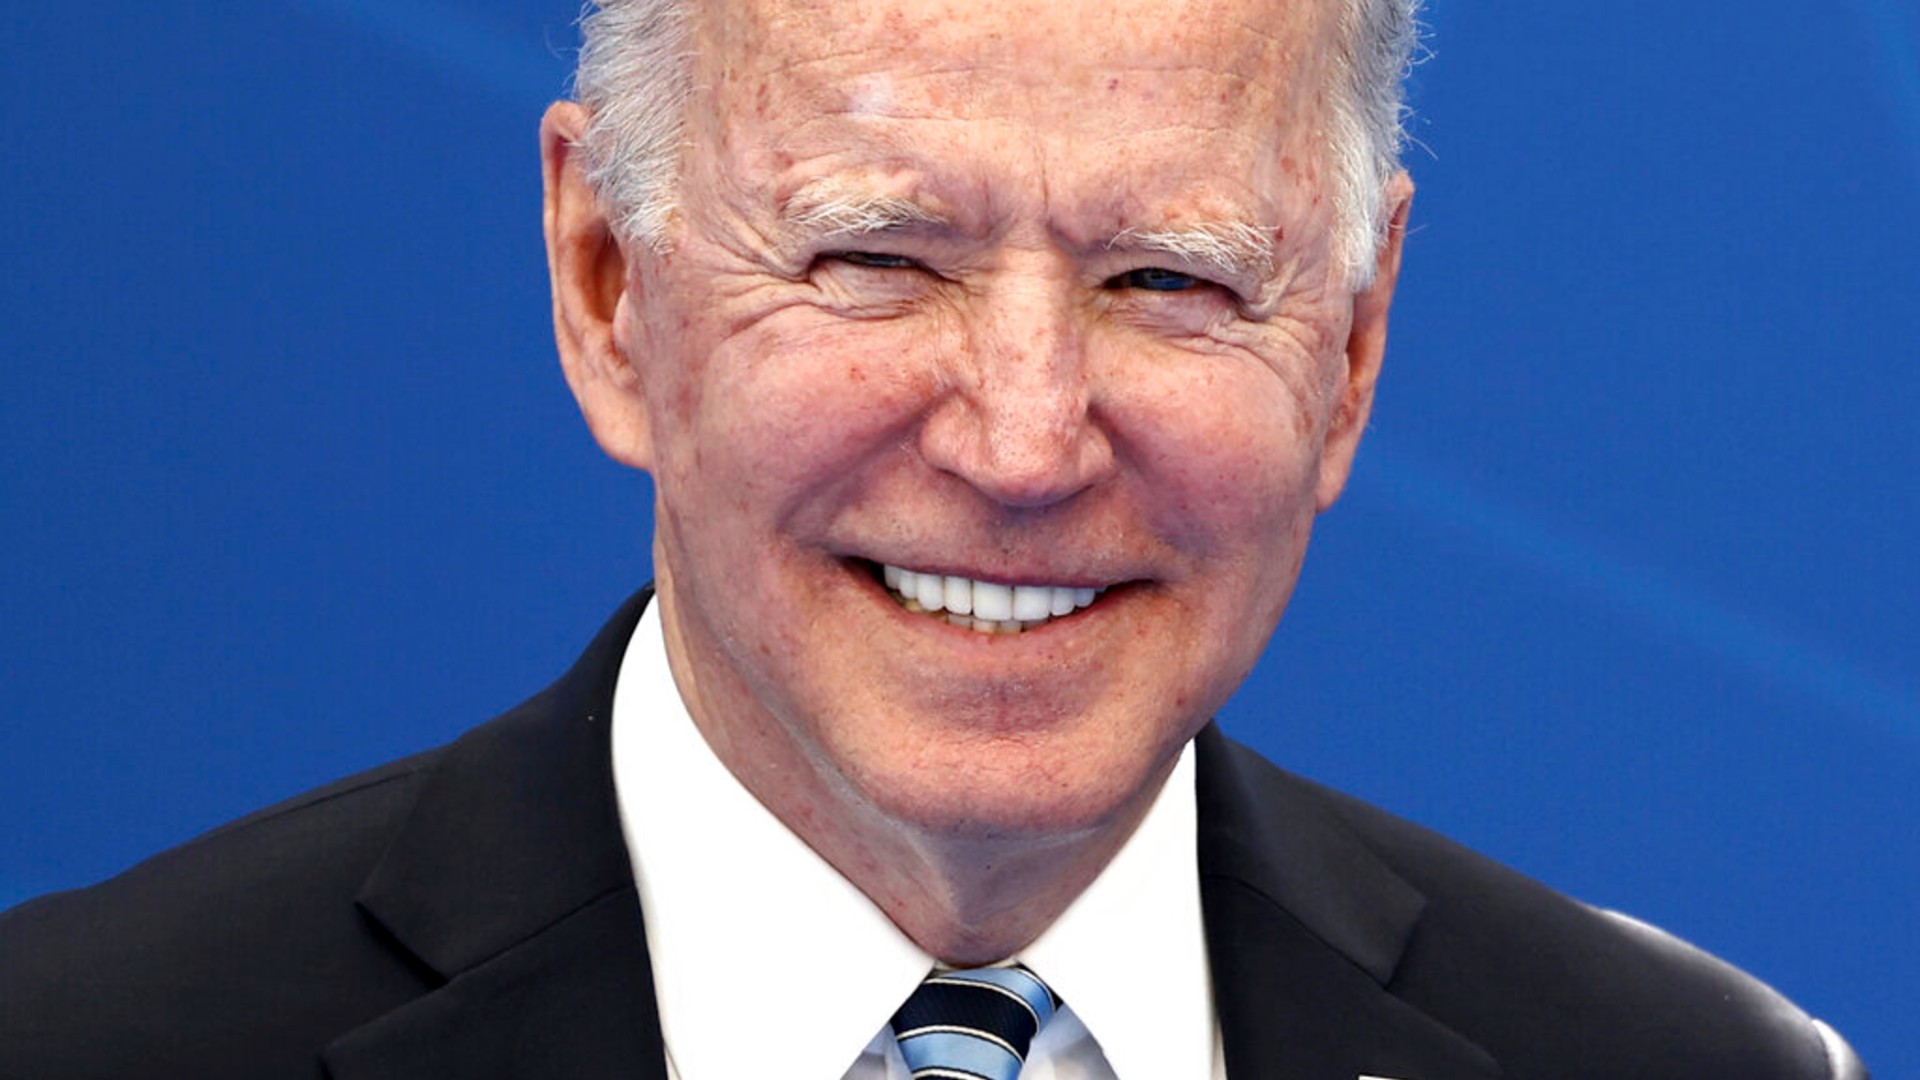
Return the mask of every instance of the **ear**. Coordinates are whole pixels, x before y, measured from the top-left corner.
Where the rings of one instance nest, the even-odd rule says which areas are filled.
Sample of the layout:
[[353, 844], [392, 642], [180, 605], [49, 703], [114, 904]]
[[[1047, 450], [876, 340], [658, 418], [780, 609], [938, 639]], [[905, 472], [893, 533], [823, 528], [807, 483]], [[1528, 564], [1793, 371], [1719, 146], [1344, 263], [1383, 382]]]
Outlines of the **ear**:
[[540, 133], [544, 183], [544, 230], [551, 285], [556, 340], [564, 374], [593, 436], [606, 453], [622, 463], [645, 470], [651, 466], [652, 450], [646, 400], [630, 351], [636, 342], [625, 323], [632, 318], [626, 258], [586, 176], [586, 156], [581, 141], [589, 114], [577, 102], [563, 101], [552, 104], [543, 117]]
[[1324, 511], [1336, 501], [1349, 476], [1356, 451], [1367, 422], [1386, 345], [1388, 314], [1400, 269], [1402, 248], [1413, 192], [1411, 177], [1402, 171], [1389, 182], [1383, 196], [1390, 209], [1389, 225], [1375, 253], [1375, 275], [1371, 284], [1353, 297], [1352, 317], [1346, 348], [1346, 377], [1340, 401], [1331, 420], [1322, 453], [1317, 494], [1318, 508]]

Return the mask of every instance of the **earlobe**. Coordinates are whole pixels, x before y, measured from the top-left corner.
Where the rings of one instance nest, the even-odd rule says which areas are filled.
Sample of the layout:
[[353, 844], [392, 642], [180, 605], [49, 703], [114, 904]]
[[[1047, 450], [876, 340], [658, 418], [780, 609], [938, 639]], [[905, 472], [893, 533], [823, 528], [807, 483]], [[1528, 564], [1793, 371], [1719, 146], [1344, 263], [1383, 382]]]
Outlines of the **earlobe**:
[[644, 387], [634, 363], [636, 342], [623, 324], [632, 321], [625, 254], [586, 176], [586, 157], [580, 141], [588, 115], [579, 103], [564, 101], [551, 105], [542, 120], [540, 132], [544, 183], [543, 221], [550, 275], [556, 343], [565, 376], [595, 440], [613, 458], [636, 468], [648, 469], [653, 461]]
[[1354, 295], [1352, 317], [1345, 353], [1346, 373], [1340, 399], [1331, 418], [1321, 458], [1317, 498], [1318, 508], [1324, 511], [1336, 501], [1349, 476], [1357, 448], [1368, 419], [1386, 345], [1389, 310], [1397, 282], [1413, 189], [1411, 178], [1404, 171], [1390, 181], [1383, 198], [1390, 209], [1387, 229], [1376, 251], [1375, 275], [1371, 285]]

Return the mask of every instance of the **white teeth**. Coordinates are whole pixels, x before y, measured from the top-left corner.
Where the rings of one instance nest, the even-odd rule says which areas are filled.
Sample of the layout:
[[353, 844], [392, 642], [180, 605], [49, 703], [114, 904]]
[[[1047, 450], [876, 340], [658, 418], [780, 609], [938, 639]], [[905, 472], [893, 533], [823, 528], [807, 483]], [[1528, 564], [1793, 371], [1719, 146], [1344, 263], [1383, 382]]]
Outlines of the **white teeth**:
[[976, 620], [999, 621], [1013, 618], [1012, 605], [1013, 588], [1007, 585], [975, 581], [972, 588], [974, 612]]
[[1062, 616], [1071, 613], [1075, 608], [1074, 598], [1075, 590], [1068, 588], [1055, 586], [1049, 590], [1050, 597], [1049, 614], [1053, 616]]
[[971, 580], [963, 577], [945, 576], [944, 581], [945, 608], [949, 611], [962, 616], [971, 615], [973, 610], [973, 589]]
[[944, 609], [946, 590], [945, 581], [941, 576], [930, 574], [918, 574], [916, 582], [916, 598], [924, 609], [930, 612], [938, 612]]
[[1025, 621], [1045, 619], [1051, 615], [1051, 588], [1044, 586], [1029, 586], [1023, 585], [1014, 587], [1012, 602], [1014, 620]]
[[1041, 625], [1052, 618], [1068, 615], [1093, 603], [1101, 589], [1060, 586], [1022, 585], [1017, 586], [972, 580], [965, 577], [918, 572], [883, 564], [882, 576], [887, 586], [909, 610], [937, 615], [956, 625], [984, 633], [1014, 633]]

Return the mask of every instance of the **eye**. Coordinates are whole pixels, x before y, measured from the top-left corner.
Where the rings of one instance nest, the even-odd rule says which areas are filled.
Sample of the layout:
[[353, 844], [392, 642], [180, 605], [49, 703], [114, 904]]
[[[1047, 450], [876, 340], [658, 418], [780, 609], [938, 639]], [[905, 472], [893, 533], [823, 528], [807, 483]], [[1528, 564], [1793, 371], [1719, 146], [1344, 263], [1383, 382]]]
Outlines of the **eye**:
[[857, 266], [880, 269], [914, 269], [920, 265], [917, 261], [907, 256], [885, 253], [861, 251], [842, 251], [829, 253], [823, 257]]
[[1116, 276], [1105, 283], [1107, 289], [1134, 289], [1161, 292], [1180, 292], [1204, 287], [1210, 283], [1197, 277], [1160, 267], [1142, 267]]

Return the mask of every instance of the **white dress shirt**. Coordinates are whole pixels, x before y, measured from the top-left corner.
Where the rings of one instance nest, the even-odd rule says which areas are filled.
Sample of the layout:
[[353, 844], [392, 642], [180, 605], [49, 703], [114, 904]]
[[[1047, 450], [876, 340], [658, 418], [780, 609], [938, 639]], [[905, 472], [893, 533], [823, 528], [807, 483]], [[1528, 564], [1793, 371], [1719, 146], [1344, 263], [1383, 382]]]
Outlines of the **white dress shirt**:
[[[647, 609], [625, 653], [614, 696], [613, 773], [621, 820], [640, 895], [670, 1076], [677, 1080], [729, 1080], [758, 1075], [854, 1080], [909, 1080], [887, 1020], [934, 966], [934, 960], [903, 934], [873, 903], [763, 807], [714, 756], [684, 708], [669, 669], [657, 605]], [[1193, 767], [1189, 748], [1136, 831], [1104, 871], [1044, 934], [1015, 957], [1047, 982], [1066, 1004], [1034, 1041], [1021, 1080], [1225, 1080], [1210, 992], [1197, 874]]]

